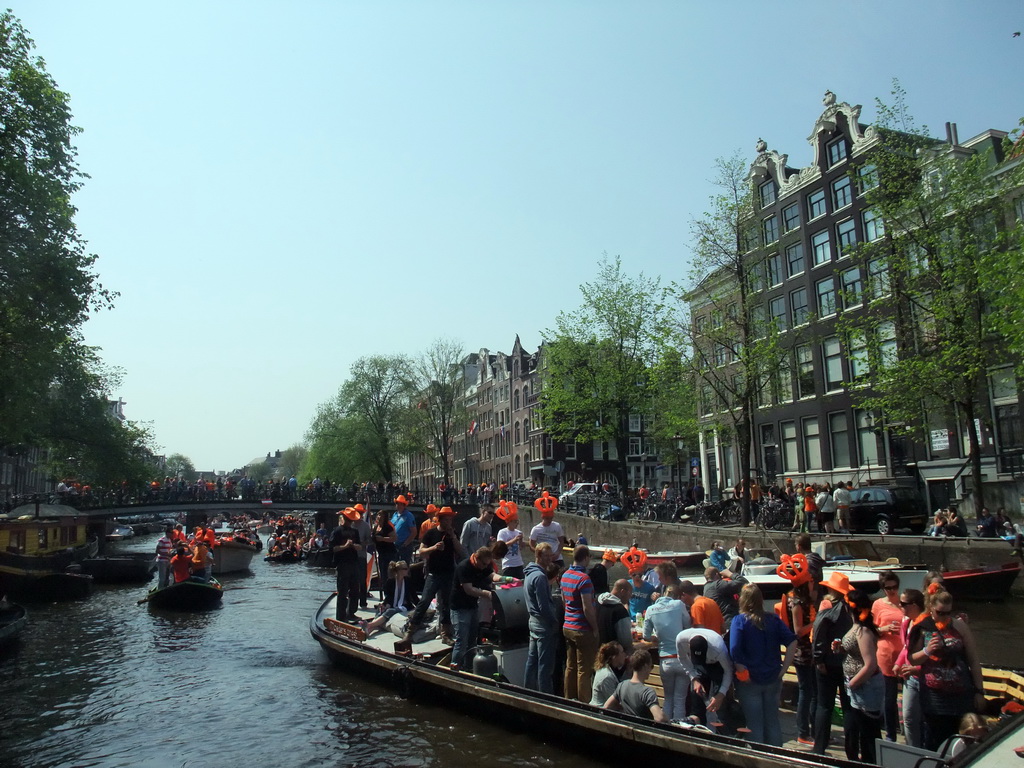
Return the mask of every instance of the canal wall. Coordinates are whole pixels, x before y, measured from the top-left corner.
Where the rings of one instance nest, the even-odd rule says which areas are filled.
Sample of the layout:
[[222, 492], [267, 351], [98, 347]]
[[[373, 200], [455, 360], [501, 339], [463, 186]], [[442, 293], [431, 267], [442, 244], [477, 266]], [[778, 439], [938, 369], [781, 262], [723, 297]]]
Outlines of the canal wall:
[[[635, 521], [611, 522], [559, 512], [554, 519], [561, 524], [567, 539], [575, 540], [581, 532], [592, 545], [630, 546], [635, 541], [650, 552], [707, 550], [718, 539], [729, 549], [738, 537], [743, 537], [749, 549], [771, 551], [777, 559], [779, 553], [794, 554], [793, 537], [789, 532], [775, 531], [760, 532], [753, 528], [744, 529], [737, 527], [717, 528], [670, 523], [639, 522]], [[858, 535], [852, 538], [871, 540], [882, 559], [895, 556], [904, 564], [925, 564], [930, 569], [941, 571], [999, 565], [1016, 559], [1011, 544], [1001, 539], [947, 539], [919, 536], [889, 535]], [[539, 511], [522, 505], [519, 509], [522, 530], [527, 534], [540, 519]], [[1024, 578], [1017, 578], [1010, 593], [1016, 596], [1024, 596]], [[812, 534], [812, 540], [820, 540], [823, 536]]]

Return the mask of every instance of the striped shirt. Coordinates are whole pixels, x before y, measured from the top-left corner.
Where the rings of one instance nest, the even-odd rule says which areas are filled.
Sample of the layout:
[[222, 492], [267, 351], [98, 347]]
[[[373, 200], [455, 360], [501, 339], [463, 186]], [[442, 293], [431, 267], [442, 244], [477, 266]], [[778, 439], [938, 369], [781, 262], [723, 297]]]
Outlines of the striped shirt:
[[584, 599], [593, 603], [594, 595], [593, 585], [585, 569], [582, 565], [575, 564], [564, 572], [560, 584], [565, 607], [564, 629], [582, 632], [591, 632], [591, 626], [584, 613]]
[[157, 544], [156, 553], [158, 561], [165, 561], [169, 562], [174, 548], [174, 544], [171, 539], [165, 535], [158, 540]]

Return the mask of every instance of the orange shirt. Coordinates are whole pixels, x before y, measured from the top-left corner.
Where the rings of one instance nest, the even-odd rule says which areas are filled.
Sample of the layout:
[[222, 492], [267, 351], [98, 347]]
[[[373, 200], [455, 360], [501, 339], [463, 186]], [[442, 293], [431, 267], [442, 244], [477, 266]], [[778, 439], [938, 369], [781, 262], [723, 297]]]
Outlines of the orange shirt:
[[190, 572], [191, 562], [187, 554], [181, 555], [176, 554], [171, 560], [171, 567], [174, 577], [175, 583], [186, 581], [190, 578]]
[[[876, 657], [878, 665], [883, 675], [893, 677], [892, 667], [903, 648], [903, 643], [900, 636], [899, 627], [902, 623], [903, 614], [900, 606], [892, 604], [885, 596], [874, 601], [872, 608], [872, 615], [879, 630]], [[886, 627], [895, 621], [897, 628], [895, 632], [889, 632]]]
[[724, 621], [721, 610], [715, 601], [709, 598], [697, 595], [689, 610], [693, 626], [700, 626], [714, 631], [721, 635], [724, 628]]
[[431, 518], [427, 518], [420, 526], [418, 534], [418, 538], [422, 541], [425, 537], [426, 533], [432, 529], [438, 526], [437, 521]]

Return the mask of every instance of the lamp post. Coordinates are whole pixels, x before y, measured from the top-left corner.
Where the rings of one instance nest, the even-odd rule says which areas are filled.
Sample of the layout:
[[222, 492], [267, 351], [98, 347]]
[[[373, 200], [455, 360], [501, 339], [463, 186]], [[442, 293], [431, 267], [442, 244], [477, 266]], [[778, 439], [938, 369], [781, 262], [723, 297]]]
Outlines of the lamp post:
[[681, 461], [682, 455], [686, 447], [685, 439], [680, 435], [674, 435], [673, 439], [676, 452], [676, 492], [681, 494], [681, 487], [683, 484], [682, 478]]
[[[865, 413], [865, 425], [872, 437], [871, 438], [875, 443], [874, 448], [877, 452], [877, 439], [875, 435], [874, 426], [875, 420], [874, 415], [870, 410]], [[872, 463], [870, 453], [869, 451], [865, 457], [867, 463], [868, 483], [870, 486], [871, 478], [871, 465]]]

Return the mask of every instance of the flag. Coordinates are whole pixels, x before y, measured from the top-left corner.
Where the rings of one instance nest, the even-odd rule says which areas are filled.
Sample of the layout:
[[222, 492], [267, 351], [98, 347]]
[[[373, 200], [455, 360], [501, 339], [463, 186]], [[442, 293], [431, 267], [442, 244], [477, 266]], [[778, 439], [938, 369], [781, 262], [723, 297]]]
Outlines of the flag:
[[475, 434], [478, 425], [477, 421], [474, 420], [471, 424], [469, 431], [468, 429], [468, 434], [471, 435]]
[[503, 423], [500, 428], [500, 435], [503, 439], [505, 435], [505, 426]]
[[263, 506], [271, 506], [273, 503], [271, 499], [263, 499], [261, 502]]

